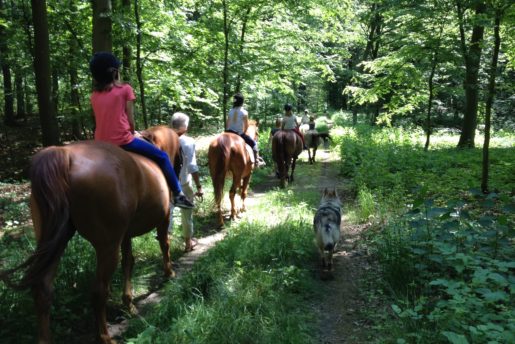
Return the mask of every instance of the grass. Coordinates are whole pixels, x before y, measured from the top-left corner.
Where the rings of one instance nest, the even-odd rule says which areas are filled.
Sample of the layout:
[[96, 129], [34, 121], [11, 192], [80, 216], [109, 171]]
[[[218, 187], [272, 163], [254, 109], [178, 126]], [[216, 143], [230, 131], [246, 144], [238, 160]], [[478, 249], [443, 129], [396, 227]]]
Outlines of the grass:
[[[131, 326], [129, 343], [167, 343], [171, 342], [186, 343], [272, 343], [313, 343], [313, 315], [306, 301], [313, 296], [314, 275], [306, 266], [306, 261], [316, 261], [316, 251], [314, 246], [311, 225], [311, 216], [305, 211], [314, 205], [315, 196], [304, 202], [296, 202], [288, 192], [275, 190], [265, 194], [251, 210], [262, 219], [255, 219], [250, 213], [247, 220], [229, 225], [227, 237], [198, 262], [186, 276], [168, 285], [163, 293], [165, 297], [156, 308], [146, 315], [144, 320], [135, 320]], [[264, 210], [276, 221], [263, 221]], [[287, 212], [280, 210], [289, 207]]]

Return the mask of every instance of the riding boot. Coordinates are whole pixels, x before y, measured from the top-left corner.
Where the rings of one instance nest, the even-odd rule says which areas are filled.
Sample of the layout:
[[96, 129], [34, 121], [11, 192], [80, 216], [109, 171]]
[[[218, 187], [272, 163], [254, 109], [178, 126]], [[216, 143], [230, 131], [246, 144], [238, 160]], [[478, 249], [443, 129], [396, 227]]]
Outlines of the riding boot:
[[259, 156], [259, 152], [257, 150], [253, 150], [255, 162], [254, 160], [254, 169], [256, 169], [265, 165], [265, 163], [263, 159]]

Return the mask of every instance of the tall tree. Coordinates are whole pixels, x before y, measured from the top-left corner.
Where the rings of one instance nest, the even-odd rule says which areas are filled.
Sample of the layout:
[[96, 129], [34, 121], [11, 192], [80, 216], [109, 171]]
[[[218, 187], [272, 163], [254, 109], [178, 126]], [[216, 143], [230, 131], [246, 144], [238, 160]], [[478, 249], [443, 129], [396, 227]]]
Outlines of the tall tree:
[[93, 16], [93, 25], [92, 42], [93, 52], [105, 51], [112, 52], [112, 7], [111, 0], [92, 0]]
[[141, 55], [142, 43], [142, 22], [140, 18], [139, 7], [139, 0], [134, 0], [134, 7], [137, 33], [136, 37], [137, 41], [136, 46], [136, 72], [138, 80], [140, 93], [140, 102], [142, 111], [142, 115], [145, 127], [148, 127], [147, 114], [146, 108], [145, 93], [145, 86], [143, 76], [143, 63]]
[[465, 104], [464, 115], [461, 134], [458, 144], [459, 148], [474, 148], [475, 131], [477, 126], [477, 116], [479, 97], [479, 73], [482, 48], [482, 44], [484, 31], [483, 16], [486, 12], [486, 4], [481, 0], [476, 1], [474, 7], [475, 15], [473, 19], [473, 26], [469, 46], [466, 45], [465, 28], [464, 17], [465, 9], [461, 0], [456, 0], [456, 6], [459, 22], [459, 28], [462, 54], [464, 59], [466, 71], [464, 83], [465, 97]]
[[51, 82], [50, 54], [48, 25], [46, 5], [46, 0], [31, 0], [32, 10], [32, 17], [34, 28], [34, 35], [35, 51], [34, 66], [36, 81], [36, 85], [39, 113], [42, 131], [42, 142], [44, 146], [55, 145], [59, 144], [59, 132], [57, 120], [54, 107], [52, 103]]
[[[131, 62], [131, 41], [128, 34], [129, 30], [124, 30], [125, 35], [124, 39], [123, 48], [122, 67], [123, 69], [122, 74], [124, 80], [130, 83], [130, 78], [131, 72], [130, 68]], [[122, 13], [123, 17], [122, 19], [124, 22], [124, 27], [128, 26], [129, 17], [131, 9], [131, 0], [122, 0]]]
[[2, 20], [6, 22], [5, 17], [5, 12], [4, 5], [2, 0], [0, 0], [0, 63], [2, 71], [4, 92], [4, 123], [7, 125], [15, 125], [14, 108], [14, 92], [12, 84], [11, 67], [9, 61], [9, 55], [6, 29], [3, 23], [1, 23]]
[[491, 125], [491, 115], [493, 102], [495, 94], [497, 69], [499, 50], [501, 42], [500, 29], [501, 21], [505, 8], [495, 8], [494, 23], [494, 46], [490, 66], [485, 115], [485, 133], [483, 149], [482, 174], [481, 189], [483, 193], [488, 193], [489, 166], [489, 149]]

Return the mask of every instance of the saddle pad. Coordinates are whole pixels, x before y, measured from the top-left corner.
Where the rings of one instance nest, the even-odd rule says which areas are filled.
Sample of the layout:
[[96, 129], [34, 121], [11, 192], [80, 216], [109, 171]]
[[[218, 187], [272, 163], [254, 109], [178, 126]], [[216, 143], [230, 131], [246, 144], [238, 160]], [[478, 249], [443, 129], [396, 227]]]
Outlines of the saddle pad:
[[247, 151], [249, 154], [251, 163], [253, 163], [254, 165], [255, 161], [254, 154], [252, 148], [247, 144], [245, 144]]

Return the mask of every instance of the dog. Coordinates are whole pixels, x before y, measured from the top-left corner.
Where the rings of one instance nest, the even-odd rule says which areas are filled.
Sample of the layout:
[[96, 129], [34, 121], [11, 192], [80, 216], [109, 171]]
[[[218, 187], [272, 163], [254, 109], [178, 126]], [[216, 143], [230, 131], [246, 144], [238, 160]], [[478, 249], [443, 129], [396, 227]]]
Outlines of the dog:
[[336, 245], [340, 238], [341, 210], [341, 201], [336, 190], [325, 188], [323, 192], [321, 202], [313, 221], [317, 245], [320, 252], [322, 268], [326, 268], [330, 271], [332, 268], [332, 258]]

